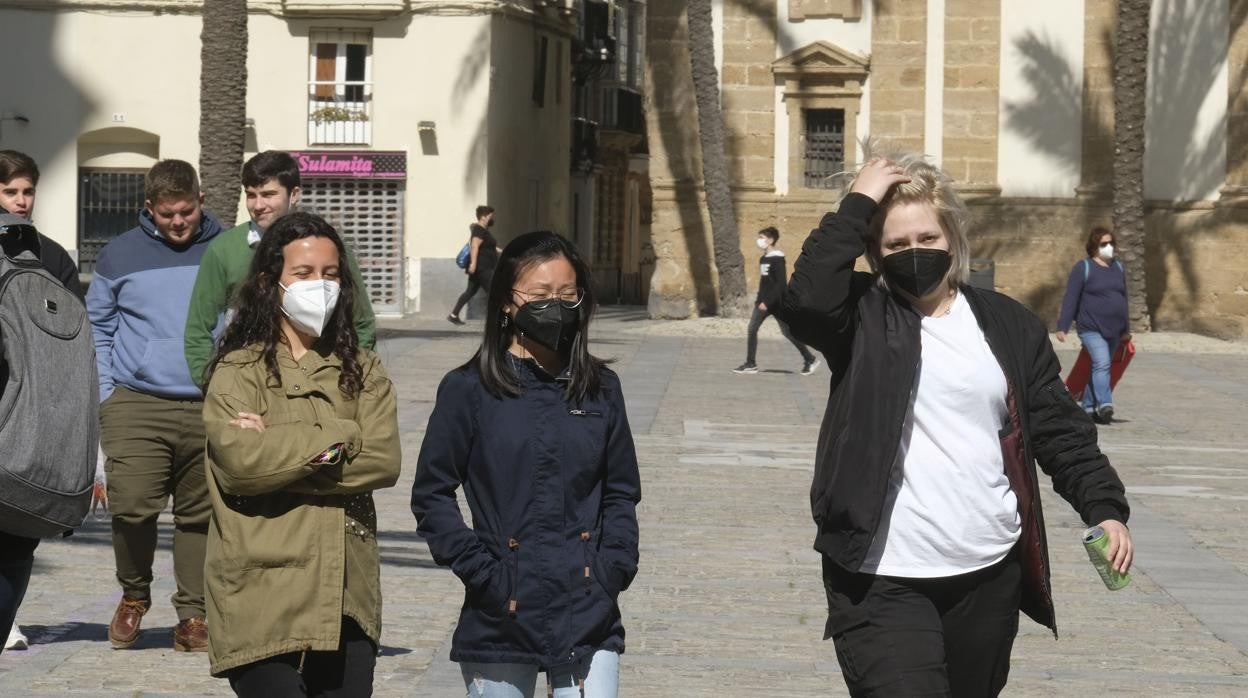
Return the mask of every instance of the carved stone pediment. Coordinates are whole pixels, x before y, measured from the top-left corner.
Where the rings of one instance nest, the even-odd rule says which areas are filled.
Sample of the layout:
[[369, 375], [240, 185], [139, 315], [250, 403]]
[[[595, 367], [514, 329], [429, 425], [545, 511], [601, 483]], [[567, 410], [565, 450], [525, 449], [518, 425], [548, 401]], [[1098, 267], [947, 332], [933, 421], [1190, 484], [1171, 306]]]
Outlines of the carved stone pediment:
[[869, 59], [826, 42], [819, 41], [808, 45], [776, 60], [772, 64], [773, 72], [777, 78], [801, 82], [805, 79], [836, 78], [846, 81], [855, 81], [860, 83], [866, 79], [869, 69]]

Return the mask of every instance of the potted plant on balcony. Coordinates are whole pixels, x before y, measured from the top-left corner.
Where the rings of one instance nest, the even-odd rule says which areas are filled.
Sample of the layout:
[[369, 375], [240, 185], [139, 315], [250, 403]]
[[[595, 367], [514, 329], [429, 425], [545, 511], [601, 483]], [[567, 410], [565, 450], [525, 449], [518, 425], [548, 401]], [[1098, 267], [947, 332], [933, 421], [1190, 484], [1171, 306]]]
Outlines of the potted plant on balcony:
[[309, 114], [309, 139], [315, 143], [368, 143], [370, 130], [368, 126], [369, 116], [363, 108], [332, 104], [328, 104], [311, 110]]

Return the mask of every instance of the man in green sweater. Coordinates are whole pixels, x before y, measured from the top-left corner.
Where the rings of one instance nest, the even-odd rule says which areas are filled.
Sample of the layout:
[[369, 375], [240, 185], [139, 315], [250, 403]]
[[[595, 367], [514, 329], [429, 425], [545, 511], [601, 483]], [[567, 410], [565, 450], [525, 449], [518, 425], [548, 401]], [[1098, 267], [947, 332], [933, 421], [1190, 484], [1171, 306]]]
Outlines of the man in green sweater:
[[[184, 350], [192, 378], [202, 389], [206, 382], [205, 372], [214, 349], [214, 332], [223, 313], [227, 312], [235, 290], [247, 274], [257, 244], [264, 233], [276, 220], [290, 211], [298, 201], [301, 193], [299, 166], [289, 153], [278, 151], [263, 151], [250, 159], [243, 165], [242, 178], [250, 220], [222, 233], [208, 246], [203, 255], [192, 293], [185, 331]], [[360, 346], [372, 349], [375, 345], [375, 321], [368, 292], [356, 294], [355, 323]], [[349, 253], [350, 267], [358, 288], [366, 290], [355, 257]]]

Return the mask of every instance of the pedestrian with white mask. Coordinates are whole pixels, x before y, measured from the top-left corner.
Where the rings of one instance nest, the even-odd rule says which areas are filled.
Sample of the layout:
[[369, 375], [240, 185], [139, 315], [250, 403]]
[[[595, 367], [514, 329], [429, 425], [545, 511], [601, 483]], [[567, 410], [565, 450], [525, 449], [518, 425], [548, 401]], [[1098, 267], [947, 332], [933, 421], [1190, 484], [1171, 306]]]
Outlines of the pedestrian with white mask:
[[[762, 253], [759, 263], [760, 275], [759, 286], [752, 315], [747, 330], [747, 355], [745, 363], [733, 370], [739, 374], [753, 374], [759, 371], [756, 362], [758, 331], [765, 320], [774, 314], [779, 305], [787, 280], [785, 253], [776, 246], [780, 236], [779, 230], [772, 225], [759, 231], [755, 244]], [[801, 375], [812, 375], [820, 363], [819, 359], [807, 348], [795, 339], [786, 324], [777, 318], [777, 323], [784, 338], [794, 345], [803, 360]]]
[[1082, 398], [1082, 408], [1096, 421], [1103, 424], [1112, 424], [1114, 408], [1111, 390], [1111, 362], [1117, 348], [1131, 338], [1129, 320], [1125, 270], [1121, 263], [1115, 260], [1116, 241], [1112, 231], [1100, 226], [1091, 229], [1085, 245], [1087, 257], [1074, 264], [1069, 275], [1057, 327], [1056, 339], [1064, 343], [1072, 322], [1076, 325], [1078, 335], [1092, 362], [1091, 378]]
[[381, 626], [380, 565], [373, 491], [395, 485], [401, 466], [395, 392], [377, 354], [360, 346], [354, 327], [355, 296], [361, 292], [348, 268], [347, 250], [334, 228], [316, 215], [295, 212], [279, 219], [258, 244], [251, 268], [236, 294], [232, 317], [210, 366], [203, 416], [208, 445], [207, 476], [212, 515], [205, 566], [211, 673], [227, 678], [238, 696], [370, 696]]

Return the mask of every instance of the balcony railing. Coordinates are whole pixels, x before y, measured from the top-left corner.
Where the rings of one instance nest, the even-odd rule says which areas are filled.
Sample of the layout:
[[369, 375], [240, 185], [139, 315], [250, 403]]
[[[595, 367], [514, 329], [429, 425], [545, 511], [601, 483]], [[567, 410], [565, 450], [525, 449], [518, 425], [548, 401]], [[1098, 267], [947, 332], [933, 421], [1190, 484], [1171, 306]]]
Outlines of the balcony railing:
[[309, 81], [308, 122], [308, 145], [367, 145], [371, 144], [372, 98], [373, 83], [361, 81]]

